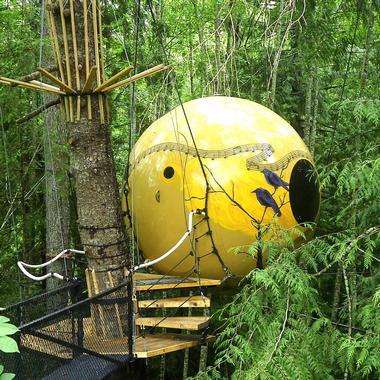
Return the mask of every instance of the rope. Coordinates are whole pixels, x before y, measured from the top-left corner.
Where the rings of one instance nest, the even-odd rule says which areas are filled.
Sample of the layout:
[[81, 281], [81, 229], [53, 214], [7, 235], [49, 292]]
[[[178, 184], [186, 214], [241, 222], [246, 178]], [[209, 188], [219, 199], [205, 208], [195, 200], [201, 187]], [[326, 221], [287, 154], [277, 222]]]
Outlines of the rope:
[[168, 257], [180, 247], [185, 240], [190, 234], [193, 229], [193, 214], [204, 215], [205, 217], [205, 213], [199, 210], [196, 211], [191, 211], [189, 214], [188, 229], [175, 245], [164, 254], [154, 260], [142, 264], [134, 267], [134, 271], [151, 266], [163, 260]]
[[67, 273], [65, 277], [55, 272], [50, 272], [42, 276], [34, 276], [24, 268], [30, 268], [37, 269], [44, 268], [50, 265], [63, 256], [65, 260], [64, 255], [68, 253], [80, 253], [84, 254], [84, 251], [77, 250], [73, 249], [66, 249], [61, 252], [52, 259], [44, 263], [40, 264], [29, 264], [22, 261], [18, 261], [17, 264], [20, 269], [24, 275], [31, 279], [35, 281], [42, 281], [52, 277], [54, 277], [61, 280], [68, 279]]

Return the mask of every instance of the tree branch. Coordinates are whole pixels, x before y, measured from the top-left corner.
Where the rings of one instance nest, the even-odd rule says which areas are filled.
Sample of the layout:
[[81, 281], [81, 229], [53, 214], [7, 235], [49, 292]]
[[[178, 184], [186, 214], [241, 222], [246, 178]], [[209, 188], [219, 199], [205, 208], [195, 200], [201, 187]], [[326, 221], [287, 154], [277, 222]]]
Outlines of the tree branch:
[[61, 102], [60, 98], [56, 98], [56, 99], [46, 103], [40, 107], [29, 113], [20, 118], [15, 121], [16, 125], [20, 125], [28, 121], [41, 113], [51, 107], [57, 105]]

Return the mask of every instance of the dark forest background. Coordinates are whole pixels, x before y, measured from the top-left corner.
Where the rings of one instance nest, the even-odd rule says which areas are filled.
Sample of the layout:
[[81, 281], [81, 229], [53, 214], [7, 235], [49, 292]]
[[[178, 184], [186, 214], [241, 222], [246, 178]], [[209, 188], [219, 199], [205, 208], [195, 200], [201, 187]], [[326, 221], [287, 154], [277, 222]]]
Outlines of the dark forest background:
[[[265, 105], [281, 115], [293, 125], [315, 156], [322, 194], [321, 212], [315, 239], [299, 248], [272, 246], [268, 269], [252, 271], [235, 296], [221, 298], [214, 318], [219, 334], [206, 370], [198, 374], [198, 378], [275, 379], [374, 379], [380, 377], [380, 218], [380, 102], [379, 98], [380, 78], [380, 0], [260, 0], [124, 0], [102, 1], [107, 73], [109, 77], [130, 64], [135, 64], [137, 73], [162, 62], [173, 65], [174, 74], [167, 72], [144, 80], [112, 94], [112, 139], [120, 184], [128, 154], [130, 136], [134, 141], [155, 120], [179, 104], [176, 86], [183, 101], [216, 94], [246, 98]], [[0, 293], [0, 306], [6, 305], [40, 292], [43, 285], [32, 286], [17, 270], [16, 261], [40, 262], [61, 248], [81, 246], [76, 224], [75, 193], [69, 170], [65, 126], [58, 106], [22, 124], [20, 118], [50, 100], [37, 93], [5, 87], [0, 87]], [[0, 74], [7, 77], [19, 78], [52, 61], [40, 0], [0, 0]], [[178, 363], [171, 365], [167, 365], [168, 377]]]

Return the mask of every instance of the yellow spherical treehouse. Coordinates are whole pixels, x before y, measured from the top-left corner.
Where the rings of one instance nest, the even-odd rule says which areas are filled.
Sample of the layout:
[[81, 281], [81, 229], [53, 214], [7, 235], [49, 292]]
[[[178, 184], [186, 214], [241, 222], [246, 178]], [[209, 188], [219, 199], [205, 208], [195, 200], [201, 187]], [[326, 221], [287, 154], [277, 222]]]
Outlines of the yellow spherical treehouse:
[[176, 108], [156, 121], [145, 131], [136, 144], [130, 156], [129, 178], [127, 183], [128, 203], [124, 197], [123, 205], [132, 219], [135, 234], [144, 257], [149, 261], [157, 259], [175, 246], [175, 251], [153, 266], [156, 271], [172, 275], [187, 276], [196, 270], [199, 275], [208, 278], [223, 278], [227, 273], [238, 276], [244, 276], [259, 264], [256, 257], [248, 254], [249, 247], [258, 237], [263, 239], [270, 238], [270, 233], [262, 234], [263, 227], [274, 223], [285, 228], [291, 228], [301, 223], [314, 222], [319, 212], [319, 189], [314, 177], [309, 173], [315, 171], [309, 151], [297, 133], [285, 120], [269, 109], [251, 101], [222, 96], [197, 99]]

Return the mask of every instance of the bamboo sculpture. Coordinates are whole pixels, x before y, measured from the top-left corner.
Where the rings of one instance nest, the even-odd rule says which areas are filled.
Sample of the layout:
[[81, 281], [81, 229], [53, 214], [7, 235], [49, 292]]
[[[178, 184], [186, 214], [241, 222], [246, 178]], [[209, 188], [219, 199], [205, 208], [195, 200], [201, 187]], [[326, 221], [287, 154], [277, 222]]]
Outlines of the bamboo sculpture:
[[[30, 89], [59, 95], [67, 122], [79, 121], [83, 116], [92, 121], [95, 105], [98, 109], [101, 124], [106, 123], [108, 119], [106, 95], [119, 88], [167, 69], [167, 65], [161, 64], [125, 79], [120, 80], [133, 71], [134, 67], [130, 65], [106, 80], [104, 72], [102, 25], [101, 11], [97, 0], [82, 0], [83, 12], [75, 12], [75, 0], [46, 0], [46, 14], [52, 46], [57, 64], [54, 75], [51, 68], [39, 67], [37, 70], [42, 78], [48, 80], [51, 84], [36, 80], [21, 80], [30, 76], [19, 79], [12, 79], [0, 76], [0, 84]], [[90, 46], [91, 39], [95, 41], [94, 46]], [[80, 13], [84, 17], [75, 17]], [[82, 36], [80, 40], [77, 35]], [[96, 97], [97, 101], [92, 100]]]

